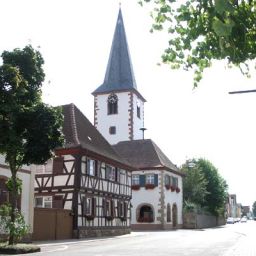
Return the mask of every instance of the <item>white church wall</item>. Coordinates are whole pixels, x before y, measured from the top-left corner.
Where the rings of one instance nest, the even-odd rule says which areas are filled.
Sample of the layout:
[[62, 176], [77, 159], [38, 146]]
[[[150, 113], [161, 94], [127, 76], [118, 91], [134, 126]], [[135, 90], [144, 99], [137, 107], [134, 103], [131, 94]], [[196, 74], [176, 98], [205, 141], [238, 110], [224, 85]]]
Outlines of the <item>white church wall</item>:
[[[108, 115], [107, 110], [107, 101], [109, 94], [96, 95], [97, 108], [96, 110], [96, 127], [101, 134], [107, 139], [110, 144], [115, 144], [120, 141], [129, 140], [129, 129], [128, 125], [129, 119], [129, 102], [130, 98], [127, 92], [121, 92], [116, 94], [118, 98], [118, 114]], [[108, 129], [112, 126], [116, 126], [116, 134], [110, 134]]]
[[[135, 94], [133, 94], [133, 114], [134, 112], [133, 119], [133, 128], [134, 140], [143, 139], [143, 132], [139, 129], [144, 128], [144, 102]], [[139, 104], [140, 108], [140, 119], [137, 115], [137, 104]]]

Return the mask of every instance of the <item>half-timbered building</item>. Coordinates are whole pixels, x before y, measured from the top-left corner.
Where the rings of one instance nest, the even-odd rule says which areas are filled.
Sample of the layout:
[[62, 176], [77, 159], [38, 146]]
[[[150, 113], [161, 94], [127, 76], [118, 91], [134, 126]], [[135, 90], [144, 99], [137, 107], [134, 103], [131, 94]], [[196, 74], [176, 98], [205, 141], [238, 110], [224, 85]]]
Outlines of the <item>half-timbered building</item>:
[[[45, 165], [35, 167], [36, 171], [35, 180], [35, 208], [49, 208], [61, 209], [70, 211], [67, 218], [72, 218], [72, 237], [81, 238], [81, 237], [111, 235], [125, 234], [130, 232], [131, 208], [131, 172], [134, 168], [119, 156], [112, 147], [74, 104], [62, 106], [64, 118], [63, 132], [65, 137], [65, 146], [55, 151], [57, 157], [48, 161]], [[64, 238], [56, 233], [55, 236], [48, 237], [49, 239]], [[40, 220], [34, 220], [41, 223], [45, 222], [41, 214]], [[60, 221], [59, 225], [64, 225], [65, 219]], [[39, 229], [42, 229], [44, 225], [42, 224]], [[36, 227], [40, 223], [35, 223]]]

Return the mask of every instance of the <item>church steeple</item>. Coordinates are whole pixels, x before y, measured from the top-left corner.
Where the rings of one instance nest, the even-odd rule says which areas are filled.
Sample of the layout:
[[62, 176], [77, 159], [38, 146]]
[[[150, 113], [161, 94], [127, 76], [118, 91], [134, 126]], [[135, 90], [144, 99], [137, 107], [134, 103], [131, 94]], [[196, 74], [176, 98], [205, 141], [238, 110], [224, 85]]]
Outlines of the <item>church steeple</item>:
[[120, 7], [119, 11], [110, 53], [105, 76], [103, 84], [96, 89], [92, 94], [94, 95], [94, 125], [111, 144], [115, 144], [120, 141], [143, 139], [143, 134], [141, 128], [144, 128], [144, 106], [145, 100], [142, 95], [138, 92], [135, 79], [131, 60], [128, 47], [121, 9]]
[[113, 40], [106, 71], [104, 80], [103, 84], [96, 89], [92, 94], [105, 93], [114, 91], [133, 90], [137, 90], [137, 87], [134, 74], [127, 41], [123, 20], [121, 8], [120, 7], [119, 11], [115, 29]]

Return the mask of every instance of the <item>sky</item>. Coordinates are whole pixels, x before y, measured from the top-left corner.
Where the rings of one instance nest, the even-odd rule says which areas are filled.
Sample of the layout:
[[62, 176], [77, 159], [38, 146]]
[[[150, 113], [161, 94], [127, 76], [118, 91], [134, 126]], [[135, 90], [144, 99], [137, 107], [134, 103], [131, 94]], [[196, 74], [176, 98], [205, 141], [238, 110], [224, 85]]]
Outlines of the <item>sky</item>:
[[54, 106], [73, 103], [93, 122], [93, 97], [91, 93], [103, 82], [120, 3], [122, 11], [127, 38], [138, 90], [147, 101], [145, 105], [145, 138], [153, 140], [176, 166], [180, 166], [188, 159], [201, 157], [210, 161], [218, 170], [221, 176], [227, 181], [229, 188], [229, 193], [237, 195], [237, 202], [242, 204], [251, 206], [256, 199], [256, 188], [255, 184], [256, 172], [256, 93], [229, 95], [228, 91], [256, 89], [256, 71], [250, 79], [243, 76], [239, 70], [226, 68], [223, 62], [217, 62], [204, 72], [204, 77], [197, 89], [193, 89], [193, 73], [181, 70], [172, 70], [166, 65], [158, 65], [161, 61], [161, 55], [168, 42], [168, 34], [161, 32], [149, 33], [152, 22], [149, 13], [151, 9], [149, 5], [142, 7], [137, 4], [137, 0], [96, 0], [0, 0], [0, 23], [1, 29], [0, 52], [17, 48], [23, 48], [27, 43], [39, 49], [45, 61], [44, 69], [46, 74], [46, 79], [42, 88], [44, 102]]

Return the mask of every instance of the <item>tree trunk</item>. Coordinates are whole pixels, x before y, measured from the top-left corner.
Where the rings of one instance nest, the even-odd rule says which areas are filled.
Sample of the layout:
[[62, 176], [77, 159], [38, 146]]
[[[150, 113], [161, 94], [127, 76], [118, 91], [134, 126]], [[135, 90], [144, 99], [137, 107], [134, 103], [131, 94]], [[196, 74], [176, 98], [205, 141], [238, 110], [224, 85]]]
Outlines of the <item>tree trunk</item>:
[[12, 168], [14, 167], [10, 164], [11, 174], [12, 172], [12, 177], [10, 178], [12, 186], [12, 189], [8, 188], [10, 193], [10, 198], [11, 212], [10, 216], [12, 225], [9, 230], [9, 242], [8, 240], [9, 245], [13, 245], [16, 241], [15, 242], [14, 227], [13, 223], [14, 224], [16, 220], [16, 216], [17, 200], [18, 197], [17, 196], [18, 193], [17, 188], [17, 172], [16, 168]]

